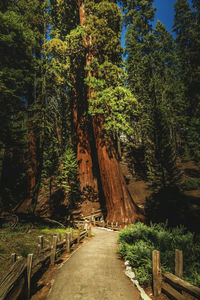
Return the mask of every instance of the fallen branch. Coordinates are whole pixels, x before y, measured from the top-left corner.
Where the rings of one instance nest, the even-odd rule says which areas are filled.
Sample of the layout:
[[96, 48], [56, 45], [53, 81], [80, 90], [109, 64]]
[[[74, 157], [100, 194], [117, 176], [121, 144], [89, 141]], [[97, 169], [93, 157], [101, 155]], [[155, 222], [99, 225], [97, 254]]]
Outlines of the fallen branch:
[[50, 223], [59, 225], [60, 226], [65, 229], [65, 226], [61, 223], [55, 220], [50, 219], [48, 218], [44, 218], [44, 221], [46, 221]]

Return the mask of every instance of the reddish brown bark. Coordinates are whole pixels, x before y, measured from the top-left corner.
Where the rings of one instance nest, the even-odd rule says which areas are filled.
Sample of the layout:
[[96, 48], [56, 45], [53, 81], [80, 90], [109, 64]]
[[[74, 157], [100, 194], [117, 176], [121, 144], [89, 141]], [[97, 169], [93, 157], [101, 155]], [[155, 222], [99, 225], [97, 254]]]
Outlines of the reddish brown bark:
[[[78, 170], [80, 185], [81, 192], [88, 190], [96, 194], [98, 191], [97, 184], [97, 180], [94, 176], [93, 171], [93, 164], [91, 152], [91, 148], [89, 140], [88, 126], [87, 125], [86, 116], [88, 108], [87, 99], [87, 93], [85, 89], [80, 82], [79, 78], [79, 74], [75, 74], [77, 75], [73, 75], [74, 89], [73, 87], [74, 96], [73, 117], [73, 121], [75, 133], [75, 138], [77, 150], [77, 154]], [[80, 24], [83, 25], [84, 23], [84, 1], [79, 0], [78, 4], [79, 6], [79, 10]]]
[[91, 147], [89, 141], [87, 129], [87, 126], [84, 126], [85, 121], [83, 116], [78, 118], [77, 125], [77, 153], [78, 171], [80, 184], [81, 192], [83, 192], [86, 190], [91, 190], [91, 192], [96, 194], [98, 190], [97, 187], [97, 179], [94, 177], [93, 172], [93, 165], [91, 153]]
[[107, 220], [111, 222], [118, 222], [122, 224], [129, 224], [134, 222], [138, 219], [142, 219], [143, 217], [140, 212], [139, 209], [132, 199], [126, 185], [125, 180], [120, 167], [117, 154], [111, 140], [106, 137], [104, 131], [103, 121], [103, 117], [100, 116], [93, 118], [93, 124], [96, 141], [96, 145], [102, 186], [103, 188], [106, 201], [107, 213]]
[[28, 122], [28, 163], [27, 184], [27, 196], [25, 201], [23, 201], [17, 205], [14, 209], [16, 212], [16, 210], [21, 213], [25, 213], [30, 212], [31, 209], [33, 209], [32, 205], [37, 181], [38, 165], [37, 160], [37, 150], [36, 141], [33, 124], [30, 122]]
[[[107, 220], [112, 222], [118, 222], [122, 224], [128, 224], [136, 221], [136, 219], [141, 218], [138, 207], [136, 206], [131, 197], [126, 186], [125, 180], [120, 167], [116, 151], [112, 143], [112, 141], [105, 137], [104, 132], [103, 117], [98, 116], [93, 118], [93, 126], [94, 134], [96, 141], [96, 148], [100, 173], [101, 182], [103, 190], [105, 196], [107, 211]], [[93, 59], [93, 55], [89, 49], [91, 41], [88, 43], [86, 39], [83, 39], [84, 46], [87, 50], [86, 59], [86, 66], [90, 66], [91, 60]], [[79, 4], [80, 24], [84, 26], [85, 13], [84, 8], [84, 1], [79, 0]], [[92, 167], [92, 161], [86, 166], [83, 162], [83, 170], [88, 170], [89, 173], [89, 170], [87, 169]], [[83, 137], [82, 144], [87, 145], [87, 133], [81, 137]], [[92, 91], [90, 87], [88, 87], [88, 98], [91, 99], [92, 95]], [[88, 71], [85, 77], [92, 76], [91, 71]], [[83, 173], [85, 177], [84, 171], [83, 172]]]
[[34, 195], [34, 191], [36, 183], [37, 169], [37, 150], [35, 137], [34, 130], [33, 126], [31, 122], [29, 122], [28, 127], [29, 132], [28, 135], [28, 198], [30, 198], [32, 199]]

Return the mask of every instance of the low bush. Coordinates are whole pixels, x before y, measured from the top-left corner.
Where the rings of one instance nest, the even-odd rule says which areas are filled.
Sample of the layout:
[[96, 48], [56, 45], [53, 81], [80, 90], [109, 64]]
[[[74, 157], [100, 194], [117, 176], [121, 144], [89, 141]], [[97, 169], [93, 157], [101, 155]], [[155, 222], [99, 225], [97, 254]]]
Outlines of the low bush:
[[185, 190], [189, 191], [190, 190], [196, 190], [200, 188], [200, 179], [198, 178], [189, 178], [183, 182], [181, 186], [182, 189]]
[[142, 223], [137, 223], [121, 231], [119, 238], [120, 246], [118, 252], [123, 259], [128, 260], [133, 268], [140, 283], [146, 286], [152, 282], [152, 250], [159, 250], [161, 254], [161, 261], [162, 271], [174, 273], [174, 261], [175, 249], [183, 250], [184, 268], [184, 272], [183, 276], [185, 280], [197, 286], [200, 286], [200, 242], [199, 237], [197, 238], [194, 233], [189, 232], [182, 226], [174, 228], [168, 228], [167, 223], [153, 224], [149, 226]]

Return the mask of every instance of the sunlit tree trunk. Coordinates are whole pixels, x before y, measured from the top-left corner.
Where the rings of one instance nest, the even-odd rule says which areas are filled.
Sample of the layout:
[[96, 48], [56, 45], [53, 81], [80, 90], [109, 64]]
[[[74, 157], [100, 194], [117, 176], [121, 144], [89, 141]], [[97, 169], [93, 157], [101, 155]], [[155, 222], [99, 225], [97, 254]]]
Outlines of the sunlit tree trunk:
[[[91, 149], [89, 138], [87, 114], [88, 109], [87, 96], [87, 92], [82, 82], [79, 77], [79, 74], [75, 74], [77, 75], [73, 76], [74, 86], [73, 90], [74, 94], [73, 120], [75, 132], [75, 139], [77, 147], [77, 153], [78, 171], [80, 184], [80, 188], [82, 193], [87, 192], [93, 193], [96, 195], [98, 191], [97, 184], [97, 178], [94, 177], [93, 170], [93, 165]], [[80, 23], [83, 27], [84, 23], [84, 18], [85, 14], [84, 9], [84, 1], [78, 1], [79, 9]]]
[[[104, 120], [102, 116], [95, 116], [92, 120], [94, 135], [96, 142], [96, 148], [97, 154], [100, 173], [100, 177], [103, 190], [106, 202], [107, 214], [107, 220], [113, 222], [118, 222], [122, 224], [128, 224], [134, 222], [138, 219], [142, 217], [137, 206], [133, 201], [128, 191], [122, 171], [121, 172], [118, 156], [116, 150], [112, 142], [109, 138], [105, 136], [104, 124]], [[90, 66], [91, 61], [94, 57], [92, 53], [88, 49], [90, 48], [86, 41], [84, 39], [84, 44], [86, 49], [88, 50], [86, 55], [86, 67]], [[81, 1], [80, 14], [81, 25], [85, 26], [84, 25], [84, 19], [85, 15], [84, 6], [84, 2]], [[88, 87], [88, 98], [91, 99], [92, 95], [92, 91], [90, 87]], [[91, 76], [91, 71], [87, 71], [86, 77]]]
[[118, 222], [122, 224], [127, 224], [132, 223], [139, 219], [143, 218], [137, 206], [134, 202], [127, 188], [125, 180], [121, 170], [117, 153], [115, 148], [111, 140], [105, 135], [103, 123], [103, 117], [98, 116], [93, 118], [93, 124], [96, 141], [96, 145], [100, 172], [102, 185], [106, 201], [107, 215], [107, 220], [111, 222]]

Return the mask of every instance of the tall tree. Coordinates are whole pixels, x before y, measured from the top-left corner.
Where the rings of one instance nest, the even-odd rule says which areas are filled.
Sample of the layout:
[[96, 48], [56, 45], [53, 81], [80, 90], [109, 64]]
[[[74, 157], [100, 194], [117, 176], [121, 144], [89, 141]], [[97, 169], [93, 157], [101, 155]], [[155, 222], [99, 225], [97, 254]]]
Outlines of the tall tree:
[[172, 38], [161, 22], [157, 23], [155, 30], [152, 29], [152, 22], [154, 18], [155, 9], [152, 7], [153, 1], [138, 1], [124, 1], [124, 9], [126, 13], [124, 19], [127, 27], [126, 44], [126, 55], [127, 53], [126, 67], [128, 75], [128, 84], [139, 102], [141, 106], [141, 111], [139, 121], [136, 125], [138, 128], [137, 132], [141, 135], [141, 142], [144, 148], [144, 154], [146, 166], [146, 172], [149, 183], [156, 189], [158, 189], [177, 180], [178, 171], [176, 166], [175, 141], [173, 126], [175, 122], [175, 114], [173, 113], [172, 104], [178, 111], [178, 97], [181, 98], [176, 88], [178, 76], [176, 70], [176, 65]]
[[[135, 221], [139, 216], [139, 210], [130, 195], [127, 189], [124, 177], [120, 168], [118, 155], [113, 140], [113, 136], [109, 135], [108, 130], [106, 130], [106, 117], [108, 113], [112, 116], [115, 108], [109, 101], [114, 93], [119, 102], [121, 97], [125, 98], [126, 91], [120, 92], [115, 87], [121, 83], [119, 79], [122, 71], [120, 67], [122, 63], [121, 56], [121, 49], [120, 45], [119, 34], [121, 23], [121, 16], [119, 8], [114, 1], [86, 1], [85, 6], [85, 11], [86, 15], [84, 24], [86, 35], [85, 35], [87, 50], [86, 60], [88, 89], [89, 107], [94, 106], [92, 121], [96, 145], [100, 174], [101, 182], [106, 201], [107, 213], [107, 219], [110, 221], [117, 221], [123, 223], [129, 223]], [[116, 119], [115, 124], [119, 123]]]
[[[1, 126], [1, 134], [0, 141], [2, 147], [1, 154], [1, 191], [4, 204], [12, 205], [23, 199], [26, 193], [26, 170], [27, 140], [26, 136], [27, 128], [27, 114], [26, 110], [29, 87], [31, 83], [34, 66], [34, 58], [32, 54], [32, 48], [36, 43], [33, 31], [26, 26], [23, 16], [11, 7], [7, 6], [0, 13], [1, 24], [0, 26], [1, 34], [0, 63], [1, 67], [0, 78], [1, 100], [1, 110], [0, 114]], [[18, 193], [22, 196], [17, 197]]]
[[199, 28], [199, 5], [197, 1], [193, 1], [193, 11], [190, 7], [189, 3], [185, 0], [177, 0], [174, 7], [175, 9], [174, 25], [173, 27], [176, 34], [176, 43], [177, 55], [179, 59], [180, 69], [180, 76], [183, 83], [184, 89], [184, 95], [185, 109], [184, 113], [185, 119], [184, 126], [184, 130], [182, 138], [184, 141], [186, 137], [187, 143], [184, 143], [185, 149], [189, 149], [191, 157], [198, 161], [199, 161], [200, 157], [199, 146], [200, 138], [199, 133], [200, 125], [199, 121], [200, 111], [200, 105], [199, 88], [200, 84], [199, 63], [200, 65], [199, 56], [200, 45]]

